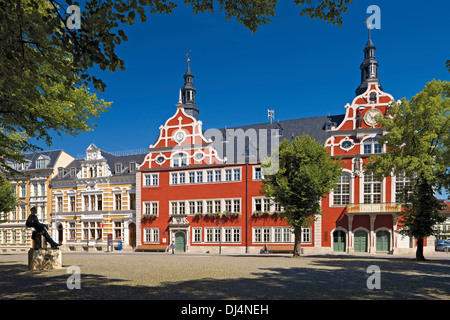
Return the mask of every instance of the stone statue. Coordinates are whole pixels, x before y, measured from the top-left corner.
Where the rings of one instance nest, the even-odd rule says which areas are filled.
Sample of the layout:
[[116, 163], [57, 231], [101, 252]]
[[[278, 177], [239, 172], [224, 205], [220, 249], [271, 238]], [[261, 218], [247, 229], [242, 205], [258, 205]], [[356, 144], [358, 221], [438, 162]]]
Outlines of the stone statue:
[[41, 235], [43, 235], [45, 239], [51, 246], [51, 247], [55, 249], [62, 244], [60, 244], [56, 243], [50, 236], [47, 231], [48, 230], [48, 226], [44, 224], [40, 223], [36, 215], [37, 210], [36, 207], [32, 207], [30, 211], [32, 211], [31, 212], [26, 222], [26, 226], [34, 228], [35, 232], [34, 230], [32, 234], [32, 238], [34, 241], [34, 249], [42, 249]]

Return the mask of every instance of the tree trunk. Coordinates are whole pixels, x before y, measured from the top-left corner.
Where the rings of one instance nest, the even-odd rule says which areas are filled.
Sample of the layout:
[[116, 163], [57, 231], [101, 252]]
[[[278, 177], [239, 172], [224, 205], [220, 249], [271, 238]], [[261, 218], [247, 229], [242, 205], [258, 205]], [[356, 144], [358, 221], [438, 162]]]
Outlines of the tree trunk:
[[301, 255], [301, 234], [302, 236], [301, 228], [297, 228], [294, 230], [295, 238], [295, 243], [294, 248], [293, 257], [300, 257]]
[[423, 250], [424, 240], [422, 237], [421, 239], [417, 239], [417, 246], [416, 255], [416, 259], [419, 260], [423, 261], [426, 260], [423, 254]]

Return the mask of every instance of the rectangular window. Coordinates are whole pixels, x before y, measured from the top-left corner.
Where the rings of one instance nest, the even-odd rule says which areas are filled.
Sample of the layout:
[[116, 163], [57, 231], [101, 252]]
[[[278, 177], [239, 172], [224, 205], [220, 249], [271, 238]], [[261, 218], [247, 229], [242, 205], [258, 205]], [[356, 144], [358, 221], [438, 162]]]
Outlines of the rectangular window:
[[196, 202], [197, 208], [197, 213], [203, 213], [203, 201], [198, 201]]
[[122, 222], [120, 221], [114, 221], [114, 232], [115, 240], [119, 240], [122, 239]]
[[203, 172], [201, 171], [197, 171], [197, 178], [196, 176], [197, 180], [197, 183], [202, 183], [203, 181]]
[[233, 201], [234, 205], [234, 211], [232, 212], [236, 213], [239, 213], [241, 211], [240, 208], [240, 199], [236, 199]]
[[283, 228], [283, 242], [291, 242], [291, 238], [292, 232], [290, 228]]
[[260, 211], [262, 210], [261, 199], [254, 199], [255, 205], [255, 211]]
[[181, 184], [185, 184], [185, 173], [183, 172], [181, 173], [179, 173], [179, 183]]
[[72, 212], [76, 211], [75, 208], [75, 196], [70, 196], [70, 211]]
[[213, 213], [213, 202], [209, 200], [207, 201], [206, 202], [206, 212], [209, 213]]
[[215, 170], [215, 180], [216, 182], [220, 182], [221, 180], [221, 170]]
[[239, 181], [241, 179], [240, 176], [240, 172], [241, 172], [240, 168], [236, 168], [238, 169], [234, 169], [234, 179], [235, 181]]
[[122, 210], [121, 203], [122, 205], [121, 200], [121, 194], [115, 194], [115, 210]]
[[195, 183], [195, 172], [189, 172], [189, 183]]
[[144, 204], [144, 214], [148, 215], [151, 214], [151, 203], [147, 202], [145, 203]]
[[364, 203], [381, 203], [381, 182], [377, 180], [380, 178], [374, 177], [371, 173], [370, 175], [366, 175], [364, 176], [363, 195]]
[[189, 201], [189, 214], [195, 214], [195, 201]]
[[230, 200], [225, 200], [225, 211], [227, 212], [231, 212], [232, 210], [232, 201]]
[[57, 197], [57, 212], [62, 212], [63, 210], [63, 198], [61, 197]]
[[152, 212], [151, 210], [152, 215], [158, 215], [158, 202], [152, 202], [152, 210], [151, 208]]
[[206, 242], [213, 242], [213, 228], [206, 228]]
[[20, 192], [21, 190], [20, 194], [20, 197], [26, 197], [26, 185], [22, 184], [21, 186], [20, 184]]
[[75, 240], [76, 238], [76, 223], [74, 222], [69, 222], [69, 239], [71, 240]]
[[261, 171], [261, 167], [254, 167], [254, 180], [261, 180], [262, 176]]
[[158, 174], [152, 174], [152, 185], [154, 186], [158, 186]]
[[193, 242], [200, 243], [201, 241], [201, 228], [193, 228], [193, 233], [194, 237], [193, 238]]
[[120, 174], [122, 171], [122, 164], [116, 164], [115, 167], [115, 172], [116, 174]]
[[184, 215], [186, 213], [185, 210], [185, 202], [179, 202], [179, 213], [180, 215]]
[[281, 242], [282, 236], [281, 238], [282, 234], [282, 228], [277, 227], [275, 228], [274, 229], [274, 242]]
[[130, 193], [129, 196], [129, 210], [136, 210], [136, 194], [134, 193]]
[[176, 173], [172, 173], [171, 176], [171, 183], [173, 184], [177, 184], [178, 182], [178, 174]]
[[230, 169], [226, 169], [225, 172], [225, 180], [227, 181], [231, 181], [232, 179], [232, 170]]
[[151, 175], [147, 174], [145, 175], [144, 176], [144, 181], [145, 181], [144, 185], [146, 186], [150, 186], [151, 184]]
[[135, 162], [131, 162], [129, 165], [129, 169], [130, 173], [132, 173], [136, 171], [136, 164]]
[[241, 229], [239, 228], [234, 228], [233, 231], [233, 242], [241, 242]]
[[207, 182], [213, 182], [213, 172], [214, 171], [211, 170], [207, 171]]
[[157, 228], [146, 228], [145, 231], [145, 242], [148, 243], [159, 243], [159, 229]]
[[102, 200], [102, 195], [97, 195], [97, 210], [101, 211], [102, 209], [103, 211]]
[[342, 175], [344, 176], [339, 177], [338, 182], [335, 187], [333, 191], [333, 204], [336, 205], [345, 205], [349, 203], [350, 195], [350, 176], [347, 174]]
[[213, 212], [217, 213], [220, 213], [221, 211], [221, 201], [219, 200], [214, 200], [214, 207], [215, 211]]
[[302, 241], [303, 243], [307, 243], [311, 242], [311, 228], [302, 228]]
[[70, 168], [70, 177], [75, 177], [76, 175], [76, 168]]
[[171, 202], [171, 209], [172, 215], [177, 215], [178, 213], [178, 206], [177, 202]]

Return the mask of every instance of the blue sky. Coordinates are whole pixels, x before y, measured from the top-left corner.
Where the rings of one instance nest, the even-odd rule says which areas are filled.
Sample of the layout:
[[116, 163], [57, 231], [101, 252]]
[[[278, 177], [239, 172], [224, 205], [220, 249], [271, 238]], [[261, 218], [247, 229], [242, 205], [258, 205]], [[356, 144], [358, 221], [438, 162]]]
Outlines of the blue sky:
[[95, 131], [81, 134], [75, 138], [68, 136], [55, 136], [53, 146], [44, 149], [63, 149], [74, 156], [83, 154], [91, 142], [105, 151], [119, 151], [146, 148], [157, 139], [160, 127], [174, 112], [187, 64], [186, 53], [190, 50], [191, 66], [197, 91], [196, 99], [204, 129], [230, 127], [268, 121], [267, 109], [275, 109], [275, 121], [331, 114], [343, 114], [345, 103], [351, 103], [360, 80], [359, 66], [363, 59], [363, 49], [367, 40], [367, 31], [364, 21], [371, 15], [366, 12], [368, 6], [375, 4], [381, 8], [381, 29], [372, 30], [372, 40], [377, 48], [376, 55], [379, 62], [379, 77], [384, 90], [398, 99], [405, 97], [409, 99], [433, 79], [450, 80], [450, 75], [445, 67], [445, 61], [450, 58], [450, 41], [448, 31], [448, 16], [450, 1], [438, 0], [427, 2], [416, 0], [377, 1], [355, 0], [349, 7], [349, 12], [343, 16], [343, 27], [339, 27], [299, 15], [299, 10], [291, 0], [281, 0], [271, 24], [261, 26], [255, 35], [234, 20], [225, 20], [223, 13], [218, 12], [193, 15], [191, 8], [179, 1], [180, 5], [172, 14], [148, 16], [148, 22], [123, 27], [129, 39], [117, 48], [118, 56], [125, 61], [126, 72], [102, 72], [98, 74], [108, 86], [100, 96], [107, 101], [113, 101], [112, 108], [99, 119]]

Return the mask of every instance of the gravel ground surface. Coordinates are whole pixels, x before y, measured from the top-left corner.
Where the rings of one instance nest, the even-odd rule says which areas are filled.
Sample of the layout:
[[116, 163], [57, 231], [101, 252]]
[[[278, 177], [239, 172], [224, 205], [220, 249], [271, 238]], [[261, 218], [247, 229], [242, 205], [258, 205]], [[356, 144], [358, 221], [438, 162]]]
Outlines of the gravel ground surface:
[[[345, 255], [307, 256], [296, 259], [286, 255], [236, 255], [182, 254], [121, 252], [115, 253], [77, 253], [63, 252], [63, 269], [48, 271], [28, 271], [27, 266], [27, 254], [0, 254], [0, 299], [68, 299], [72, 300], [105, 299], [160, 299], [169, 300], [176, 299], [201, 300], [233, 299], [244, 300], [351, 299], [450, 299], [450, 254], [438, 253], [428, 256], [426, 262], [417, 262], [410, 256], [369, 255], [365, 256]], [[66, 282], [71, 275], [68, 271], [68, 266], [79, 266], [81, 289], [69, 289]], [[367, 268], [372, 265], [378, 266], [380, 270], [380, 289], [367, 289], [367, 283], [372, 274], [367, 272]]]

